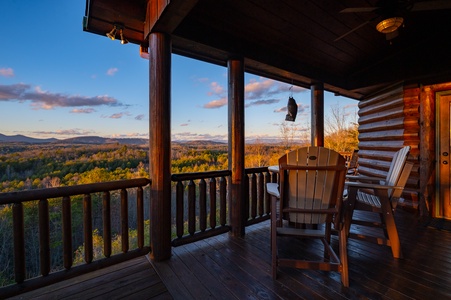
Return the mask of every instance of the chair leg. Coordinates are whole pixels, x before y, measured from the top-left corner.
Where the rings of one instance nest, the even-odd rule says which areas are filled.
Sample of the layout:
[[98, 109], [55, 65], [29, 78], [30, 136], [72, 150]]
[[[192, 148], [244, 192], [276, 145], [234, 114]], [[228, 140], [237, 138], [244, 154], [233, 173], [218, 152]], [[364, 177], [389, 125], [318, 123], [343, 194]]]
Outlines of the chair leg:
[[380, 196], [383, 219], [385, 224], [389, 242], [392, 252], [394, 258], [403, 258], [399, 237], [394, 218], [394, 215], [390, 204], [387, 198], [381, 198]]
[[349, 236], [350, 229], [352, 221], [354, 208], [357, 195], [357, 189], [355, 188], [349, 188], [348, 191], [348, 197], [347, 201], [344, 202], [344, 229], [346, 233], [346, 236]]
[[341, 280], [343, 284], [343, 286], [348, 287], [349, 287], [349, 274], [348, 265], [347, 244], [347, 235], [344, 227], [339, 232], [339, 248], [340, 262], [342, 266], [341, 275]]
[[273, 279], [277, 279], [277, 226], [278, 226], [277, 222], [279, 222], [278, 218], [277, 217], [276, 198], [275, 197], [271, 197], [272, 202], [271, 211], [271, 259], [272, 275]]

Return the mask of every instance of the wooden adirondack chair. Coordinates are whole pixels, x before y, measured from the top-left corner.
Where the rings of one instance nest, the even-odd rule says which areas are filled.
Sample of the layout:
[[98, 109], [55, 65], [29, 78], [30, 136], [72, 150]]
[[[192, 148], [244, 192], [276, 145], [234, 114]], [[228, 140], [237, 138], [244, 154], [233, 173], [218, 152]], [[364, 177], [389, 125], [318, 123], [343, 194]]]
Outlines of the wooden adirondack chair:
[[354, 150], [349, 160], [347, 167], [348, 167], [347, 174], [350, 175], [357, 175], [358, 173], [358, 151], [360, 150]]
[[[290, 152], [279, 158], [280, 194], [277, 183], [267, 183], [267, 191], [272, 195], [271, 218], [272, 275], [277, 278], [277, 266], [283, 266], [304, 269], [313, 269], [329, 271], [336, 271], [341, 273], [341, 280], [344, 286], [349, 286], [348, 271], [346, 237], [342, 215], [342, 205], [344, 185], [346, 174], [345, 159], [338, 153], [332, 150], [320, 147], [305, 147]], [[282, 236], [311, 238], [320, 239], [324, 245], [324, 259], [317, 261], [309, 261], [299, 258], [285, 258], [278, 255], [278, 240]], [[338, 256], [330, 245], [330, 241], [332, 224], [338, 232], [339, 246]], [[308, 229], [290, 226], [292, 224], [311, 224], [315, 226], [307, 225]], [[300, 248], [299, 254], [303, 253]]]
[[[346, 176], [351, 181], [346, 182], [347, 190], [347, 199], [345, 199], [345, 221], [348, 237], [360, 239], [383, 245], [391, 246], [393, 257], [398, 258], [402, 258], [402, 252], [398, 234], [394, 218], [394, 213], [399, 198], [403, 190], [411, 171], [413, 164], [406, 161], [410, 150], [410, 146], [406, 146], [394, 154], [389, 170], [385, 179], [361, 176]], [[350, 231], [352, 223], [362, 226], [374, 227], [382, 229], [383, 235], [367, 234], [356, 234]], [[366, 221], [353, 219], [353, 213], [357, 210], [361, 210], [376, 213], [379, 215], [380, 222]]]

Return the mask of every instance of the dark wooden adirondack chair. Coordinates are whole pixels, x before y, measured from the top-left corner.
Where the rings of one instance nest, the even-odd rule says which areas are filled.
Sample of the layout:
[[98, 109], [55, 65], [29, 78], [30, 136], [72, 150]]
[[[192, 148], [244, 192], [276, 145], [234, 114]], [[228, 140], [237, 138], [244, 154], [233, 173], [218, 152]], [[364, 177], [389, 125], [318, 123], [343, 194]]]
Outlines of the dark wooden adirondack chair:
[[[394, 258], [401, 258], [402, 254], [400, 242], [394, 218], [394, 213], [397, 204], [411, 171], [413, 164], [406, 161], [411, 147], [407, 146], [395, 153], [390, 166], [389, 170], [385, 179], [362, 176], [346, 176], [351, 181], [346, 182], [347, 190], [347, 198], [345, 202], [345, 218], [346, 230], [350, 238], [355, 238], [364, 240], [391, 247]], [[351, 224], [357, 224], [361, 226], [366, 226], [382, 229], [383, 235], [371, 234], [362, 234], [360, 229], [359, 235], [351, 232]], [[353, 219], [353, 213], [357, 210], [361, 210], [378, 214], [380, 222], [368, 221]]]
[[[345, 160], [338, 152], [322, 147], [305, 147], [290, 152], [279, 158], [280, 194], [277, 183], [267, 183], [267, 191], [272, 195], [271, 218], [272, 272], [274, 278], [277, 278], [277, 267], [282, 266], [304, 269], [313, 269], [340, 272], [343, 285], [349, 286], [346, 239], [342, 215], [342, 205], [344, 185], [346, 174]], [[278, 240], [283, 237], [299, 238], [297, 237], [320, 239], [324, 245], [324, 260], [314, 261], [305, 260], [301, 255], [303, 249], [299, 249], [299, 257], [290, 257], [286, 258], [279, 255], [279, 245]], [[339, 247], [338, 255], [330, 245], [332, 225], [334, 229], [338, 231]], [[292, 224], [307, 224], [308, 229], [292, 226]]]

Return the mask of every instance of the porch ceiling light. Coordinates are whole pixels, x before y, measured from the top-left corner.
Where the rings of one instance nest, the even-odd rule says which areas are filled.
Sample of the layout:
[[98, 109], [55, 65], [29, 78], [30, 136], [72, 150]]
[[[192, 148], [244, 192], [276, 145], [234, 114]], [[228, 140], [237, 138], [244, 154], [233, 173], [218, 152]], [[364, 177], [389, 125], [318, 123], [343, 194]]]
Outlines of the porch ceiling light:
[[106, 33], [106, 36], [112, 40], [115, 40], [116, 36], [117, 29], [115, 25], [112, 30], [110, 32]]
[[391, 33], [397, 30], [403, 23], [404, 19], [401, 17], [391, 17], [393, 18], [388, 18], [383, 20], [376, 25], [376, 29], [380, 32], [386, 34]]
[[114, 24], [113, 26], [114, 26], [113, 28], [110, 32], [106, 33], [106, 36], [112, 40], [115, 40], [116, 38], [117, 32], [119, 31], [120, 38], [121, 42], [121, 44], [127, 44], [128, 42], [128, 41], [124, 36], [123, 32], [124, 26], [120, 24]]
[[120, 32], [121, 44], [127, 44], [128, 42], [128, 40], [124, 38], [123, 33], [123, 29], [120, 29]]

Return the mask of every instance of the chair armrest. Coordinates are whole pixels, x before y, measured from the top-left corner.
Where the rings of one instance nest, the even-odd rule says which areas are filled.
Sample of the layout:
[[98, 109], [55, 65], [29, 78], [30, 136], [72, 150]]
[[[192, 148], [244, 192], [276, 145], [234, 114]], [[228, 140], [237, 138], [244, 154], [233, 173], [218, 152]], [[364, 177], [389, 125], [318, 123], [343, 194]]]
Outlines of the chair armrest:
[[394, 189], [401, 189], [405, 188], [401, 186], [396, 186], [384, 185], [367, 183], [359, 182], [345, 182], [345, 188], [353, 188], [360, 189], [358, 188], [376, 189], [383, 190]]
[[276, 183], [267, 183], [266, 185], [267, 191], [269, 194], [278, 198], [280, 198], [280, 194], [278, 189], [279, 185]]
[[364, 176], [360, 175], [346, 175], [346, 179], [350, 180], [351, 181], [358, 181], [362, 180], [363, 181], [370, 181], [377, 182], [384, 181], [384, 179], [379, 177]]

